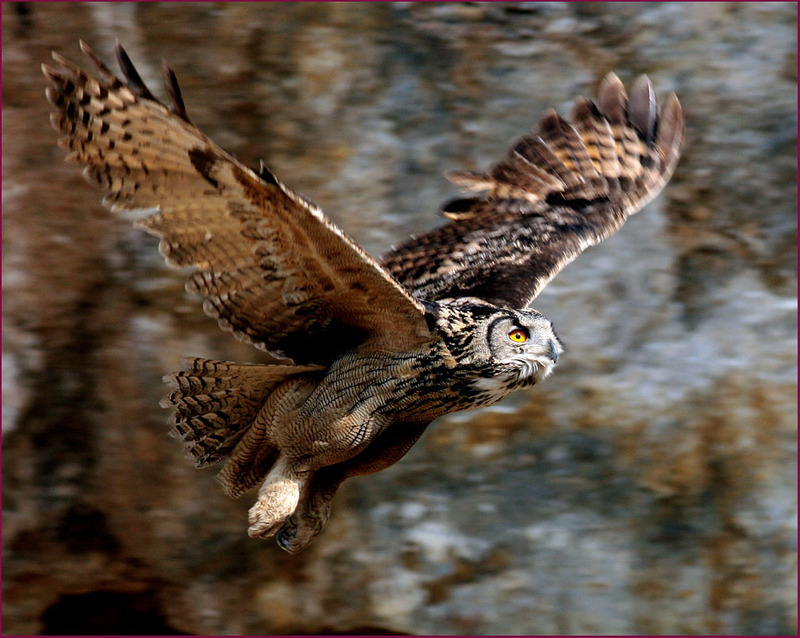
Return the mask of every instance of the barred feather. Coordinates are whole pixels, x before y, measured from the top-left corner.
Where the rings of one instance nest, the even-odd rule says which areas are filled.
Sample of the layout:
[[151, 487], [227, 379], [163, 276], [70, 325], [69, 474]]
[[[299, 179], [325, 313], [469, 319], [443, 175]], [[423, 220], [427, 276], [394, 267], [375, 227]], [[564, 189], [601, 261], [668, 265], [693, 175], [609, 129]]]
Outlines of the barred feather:
[[320, 370], [319, 366], [300, 366], [241, 364], [196, 358], [186, 360], [184, 369], [163, 379], [176, 388], [160, 402], [163, 407], [171, 407], [175, 409], [172, 419], [173, 427], [171, 434], [185, 441], [197, 467], [202, 467], [227, 457], [254, 423], [269, 395], [288, 379]]
[[161, 239], [160, 249], [170, 265], [196, 268], [201, 278], [193, 280], [194, 289], [205, 297], [204, 310], [238, 338], [272, 354], [302, 364], [329, 364], [341, 354], [368, 339], [390, 350], [402, 350], [430, 340], [422, 306], [376, 262], [342, 232], [311, 201], [290, 190], [263, 166], [254, 173], [190, 124], [174, 73], [165, 65], [164, 78], [171, 104], [166, 106], [157, 101], [120, 45], [115, 49], [124, 79], [118, 78], [83, 41], [80, 47], [96, 69], [90, 74], [55, 52], [53, 65], [42, 65], [48, 81], [47, 97], [54, 109], [51, 119], [70, 160], [83, 164], [86, 178], [106, 191], [104, 202], [115, 211], [157, 208], [159, 212], [137, 224]]
[[453, 221], [439, 228], [408, 240], [384, 256], [382, 264], [418, 297], [431, 301], [451, 297], [477, 297], [507, 308], [525, 308], [552, 278], [586, 248], [608, 237], [661, 190], [674, 171], [682, 145], [684, 125], [680, 105], [676, 97], [670, 94], [659, 116], [653, 87], [644, 75], [636, 81], [629, 100], [619, 77], [610, 73], [601, 84], [596, 103], [586, 99], [577, 100], [568, 121], [551, 110], [543, 116], [535, 133], [515, 141], [505, 158], [485, 174], [455, 173], [452, 181], [473, 190], [487, 190], [486, 196], [459, 199], [445, 205], [442, 212]]

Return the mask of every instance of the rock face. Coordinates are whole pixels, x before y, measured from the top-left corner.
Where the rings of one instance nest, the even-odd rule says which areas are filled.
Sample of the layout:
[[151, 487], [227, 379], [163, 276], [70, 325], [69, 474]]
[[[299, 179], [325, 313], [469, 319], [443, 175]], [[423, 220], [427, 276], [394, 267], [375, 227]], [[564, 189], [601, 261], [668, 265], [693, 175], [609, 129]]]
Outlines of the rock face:
[[[3, 626], [6, 633], [187, 633], [210, 634], [360, 632], [443, 634], [698, 633], [779, 634], [796, 632], [796, 5], [792, 3], [362, 4], [3, 3]], [[177, 442], [167, 438], [160, 377], [189, 355], [257, 362], [259, 354], [222, 333], [183, 290], [183, 276], [165, 268], [152, 240], [110, 214], [53, 142], [39, 67], [53, 48], [79, 61], [79, 36], [110, 61], [115, 37], [124, 44], [151, 87], [160, 89], [159, 60], [167, 58], [181, 80], [189, 113], [203, 131], [251, 165], [261, 158], [295, 189], [308, 194], [374, 255], [413, 231], [434, 226], [436, 206], [457, 192], [440, 176], [445, 169], [485, 169], [551, 105], [565, 112], [574, 96], [593, 93], [602, 75], [615, 69], [626, 83], [646, 71], [660, 94], [676, 90], [687, 114], [689, 140], [675, 177], [660, 197], [605, 244], [589, 250], [555, 280], [534, 304], [553, 321], [567, 349], [556, 373], [543, 384], [490, 409], [441, 419], [402, 462], [382, 474], [349, 482], [340, 492], [329, 529], [306, 552], [295, 557], [245, 535], [249, 498], [230, 502], [214, 484], [213, 471], [195, 471]]]

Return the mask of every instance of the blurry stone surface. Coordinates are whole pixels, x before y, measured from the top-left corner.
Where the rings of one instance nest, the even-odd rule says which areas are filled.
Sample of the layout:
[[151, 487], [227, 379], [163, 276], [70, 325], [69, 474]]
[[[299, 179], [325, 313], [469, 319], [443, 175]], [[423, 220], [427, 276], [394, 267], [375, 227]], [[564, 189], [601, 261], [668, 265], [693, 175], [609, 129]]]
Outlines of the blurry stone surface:
[[[786, 634], [796, 631], [796, 279], [797, 9], [794, 3], [296, 3], [43, 3], [3, 3], [3, 628], [6, 633], [306, 633], [337, 632], [446, 634], [693, 633]], [[660, 95], [677, 91], [689, 122], [684, 157], [663, 195], [603, 245], [590, 249], [553, 281], [533, 305], [552, 320], [567, 348], [553, 378], [490, 409], [441, 418], [403, 461], [386, 472], [344, 485], [328, 529], [306, 552], [295, 557], [246, 536], [248, 498], [232, 502], [215, 486], [212, 470], [196, 471], [166, 430], [161, 378], [189, 355], [258, 362], [259, 353], [223, 334], [183, 290], [183, 276], [164, 267], [154, 241], [110, 214], [54, 142], [39, 66], [54, 49], [80, 62], [79, 37], [111, 62], [117, 37], [160, 96], [159, 62], [165, 57], [179, 76], [190, 115], [203, 131], [251, 165], [262, 157], [282, 179], [320, 204], [349, 234], [376, 255], [407, 235], [437, 224], [436, 207], [457, 192], [441, 175], [447, 169], [485, 169], [551, 105], [565, 114], [575, 96], [594, 93], [602, 76], [614, 69], [626, 83], [648, 73]]]

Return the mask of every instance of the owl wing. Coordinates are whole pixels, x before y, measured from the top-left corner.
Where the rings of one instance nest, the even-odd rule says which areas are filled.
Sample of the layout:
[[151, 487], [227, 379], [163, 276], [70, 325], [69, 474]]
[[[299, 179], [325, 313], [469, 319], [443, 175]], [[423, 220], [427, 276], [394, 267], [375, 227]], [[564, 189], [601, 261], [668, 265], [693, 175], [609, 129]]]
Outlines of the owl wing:
[[153, 208], [158, 211], [136, 224], [160, 237], [160, 251], [171, 266], [196, 268], [187, 283], [187, 289], [203, 295], [205, 311], [237, 337], [280, 358], [289, 358], [300, 364], [326, 364], [341, 353], [368, 339], [387, 349], [406, 349], [430, 339], [422, 306], [377, 263], [344, 234], [314, 204], [289, 189], [263, 167], [256, 174], [200, 132], [188, 119], [174, 73], [164, 65], [165, 79], [172, 103], [169, 109], [154, 99], [120, 45], [116, 53], [126, 81], [118, 79], [82, 41], [81, 48], [96, 66], [96, 75], [89, 74], [54, 52], [55, 67], [42, 66], [51, 84], [46, 93], [55, 110], [50, 119], [62, 136], [59, 143], [71, 152], [67, 158], [85, 164], [84, 175], [106, 191], [104, 202], [115, 211]]
[[586, 248], [614, 234], [628, 218], [656, 196], [675, 170], [682, 146], [684, 125], [680, 103], [672, 93], [659, 114], [652, 85], [644, 75], [637, 80], [629, 98], [618, 76], [610, 73], [602, 82], [596, 103], [585, 98], [577, 101], [567, 121], [553, 111], [545, 113], [533, 135], [522, 137], [511, 148], [506, 157], [486, 174], [457, 173], [450, 176], [451, 180], [469, 189], [487, 191], [485, 196], [453, 200], [442, 209], [452, 222], [407, 241], [384, 256], [382, 264], [420, 299], [435, 300], [449, 297], [474, 296], [505, 307], [517, 308], [526, 307], [552, 278]]

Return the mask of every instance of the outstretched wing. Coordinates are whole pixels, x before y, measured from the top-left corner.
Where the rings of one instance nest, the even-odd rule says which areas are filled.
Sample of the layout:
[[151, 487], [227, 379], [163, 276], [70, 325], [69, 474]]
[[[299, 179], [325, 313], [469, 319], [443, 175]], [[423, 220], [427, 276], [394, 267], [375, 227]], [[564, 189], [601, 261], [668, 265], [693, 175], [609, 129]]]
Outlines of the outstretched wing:
[[158, 208], [157, 213], [139, 222], [140, 226], [161, 238], [160, 250], [170, 265], [195, 267], [186, 288], [204, 296], [204, 310], [237, 337], [279, 357], [287, 357], [300, 364], [328, 364], [334, 357], [369, 338], [386, 349], [406, 349], [430, 339], [421, 305], [376, 262], [340, 231], [315, 205], [287, 188], [263, 167], [255, 174], [204, 135], [189, 121], [174, 74], [165, 64], [164, 72], [172, 108], [160, 104], [147, 89], [123, 49], [117, 45], [117, 56], [126, 81], [119, 80], [82, 41], [81, 48], [96, 66], [96, 76], [87, 73], [54, 52], [55, 67], [42, 66], [51, 84], [46, 94], [56, 111], [50, 119], [62, 136], [59, 143], [71, 152], [67, 158], [85, 164], [84, 176], [107, 191], [104, 201], [113, 211]]
[[680, 105], [674, 94], [669, 96], [659, 116], [652, 86], [644, 75], [636, 81], [629, 101], [623, 85], [617, 76], [610, 73], [601, 84], [597, 103], [584, 99], [577, 100], [568, 121], [551, 111], [544, 115], [533, 135], [520, 138], [512, 147], [505, 158], [486, 174], [456, 173], [450, 179], [468, 189], [489, 191], [486, 196], [453, 200], [442, 211], [452, 221], [440, 228], [413, 238], [386, 254], [382, 264], [420, 299], [435, 300], [449, 297], [474, 296], [505, 307], [517, 308], [526, 307], [552, 278], [586, 248], [616, 232], [627, 218], [656, 196], [672, 174], [679, 157], [683, 139], [684, 123]]

